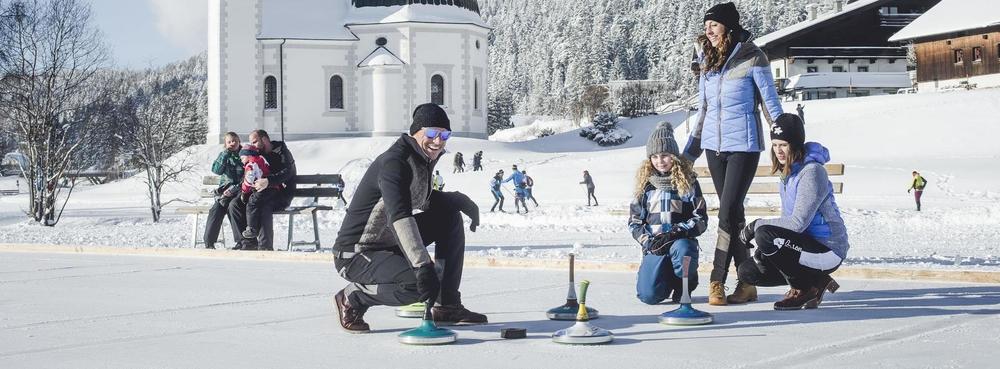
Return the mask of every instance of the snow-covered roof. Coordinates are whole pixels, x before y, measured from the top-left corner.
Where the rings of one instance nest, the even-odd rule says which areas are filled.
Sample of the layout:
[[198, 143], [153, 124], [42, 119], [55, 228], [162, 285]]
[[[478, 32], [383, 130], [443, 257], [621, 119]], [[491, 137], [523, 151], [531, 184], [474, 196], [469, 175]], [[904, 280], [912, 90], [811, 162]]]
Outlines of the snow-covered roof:
[[370, 54], [358, 64], [358, 67], [392, 66], [403, 65], [406, 63], [384, 47], [379, 47]]
[[425, 23], [469, 24], [485, 28], [489, 28], [478, 13], [461, 7], [421, 4], [386, 6], [369, 6], [357, 8], [350, 5], [350, 0], [262, 0], [262, 10], [261, 31], [257, 39], [304, 39], [327, 40], [355, 40], [359, 39], [349, 29], [349, 25], [381, 24], [410, 22]]
[[974, 29], [1000, 25], [1000, 8], [996, 0], [943, 0], [911, 23], [889, 38], [889, 41], [899, 41]]
[[829, 13], [818, 16], [817, 19], [800, 22], [790, 26], [753, 39], [754, 44], [760, 47], [764, 47], [769, 43], [779, 40], [792, 35], [798, 32], [809, 28], [835, 19], [865, 7], [888, 0], [859, 0], [852, 3], [845, 5], [841, 12]]
[[886, 73], [866, 72], [832, 72], [830, 73], [812, 73], [797, 75], [789, 77], [789, 81], [785, 88], [792, 89], [799, 89], [833, 87], [839, 87], [846, 88], [850, 87], [863, 88], [902, 88], [911, 87], [912, 83], [907, 72]]

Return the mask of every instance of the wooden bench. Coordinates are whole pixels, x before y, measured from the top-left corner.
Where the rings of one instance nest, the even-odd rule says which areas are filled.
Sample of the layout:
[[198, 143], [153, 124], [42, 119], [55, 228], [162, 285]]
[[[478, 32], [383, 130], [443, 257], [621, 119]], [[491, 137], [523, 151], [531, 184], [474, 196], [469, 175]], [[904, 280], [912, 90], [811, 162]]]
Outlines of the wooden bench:
[[[295, 177], [297, 187], [292, 198], [313, 198], [312, 203], [305, 205], [292, 205], [285, 209], [273, 212], [272, 215], [288, 215], [288, 234], [286, 250], [291, 251], [293, 246], [308, 245], [313, 245], [316, 251], [320, 251], [321, 245], [317, 215], [317, 211], [326, 211], [334, 209], [332, 205], [320, 205], [320, 199], [338, 199], [345, 207], [347, 203], [343, 196], [344, 182], [340, 174], [316, 174], [312, 175], [299, 175]], [[203, 177], [202, 182], [203, 187], [200, 193], [200, 198], [208, 204], [181, 207], [177, 208], [177, 213], [196, 215], [192, 227], [192, 248], [205, 242], [198, 237], [198, 229], [205, 226], [199, 220], [201, 214], [208, 214], [215, 200], [213, 191], [219, 183], [219, 176], [212, 175]], [[314, 240], [310, 241], [294, 241], [294, 223], [295, 215], [310, 214], [312, 220]], [[225, 232], [220, 232], [223, 244], [225, 243]]]
[[[772, 174], [770, 166], [758, 166], [756, 170], [754, 179], [748, 191], [748, 195], [776, 195], [780, 193], [780, 181], [778, 173]], [[709, 169], [706, 167], [693, 167], [697, 174], [703, 192], [706, 196], [710, 194], [717, 194]], [[843, 191], [844, 183], [839, 181], [835, 181], [836, 177], [843, 176], [845, 169], [845, 164], [826, 164], [825, 167], [833, 185], [833, 192], [840, 195]], [[774, 215], [780, 213], [780, 205], [769, 207], [747, 207], [745, 210], [746, 214], [763, 215]], [[718, 208], [711, 208], [710, 211], [718, 212]]]

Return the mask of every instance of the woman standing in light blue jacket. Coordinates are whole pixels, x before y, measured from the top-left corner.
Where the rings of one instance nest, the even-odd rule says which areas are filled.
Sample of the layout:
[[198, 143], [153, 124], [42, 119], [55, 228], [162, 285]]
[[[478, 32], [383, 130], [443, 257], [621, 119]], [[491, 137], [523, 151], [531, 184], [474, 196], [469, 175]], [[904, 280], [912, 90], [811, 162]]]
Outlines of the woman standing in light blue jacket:
[[707, 11], [704, 18], [705, 34], [698, 37], [698, 43], [703, 51], [699, 55], [701, 70], [699, 78], [699, 107], [696, 126], [688, 141], [684, 151], [685, 158], [694, 162], [706, 149], [709, 169], [720, 201], [718, 235], [709, 290], [709, 304], [717, 305], [755, 301], [757, 297], [756, 287], [745, 283], [738, 283], [733, 295], [725, 296], [725, 282], [730, 262], [734, 259], [737, 266], [750, 257], [747, 248], [733, 235], [742, 228], [745, 221], [743, 201], [753, 179], [763, 146], [763, 129], [760, 114], [770, 124], [782, 111], [766, 55], [750, 41], [750, 33], [739, 24], [740, 16], [734, 4], [730, 2], [716, 5]]

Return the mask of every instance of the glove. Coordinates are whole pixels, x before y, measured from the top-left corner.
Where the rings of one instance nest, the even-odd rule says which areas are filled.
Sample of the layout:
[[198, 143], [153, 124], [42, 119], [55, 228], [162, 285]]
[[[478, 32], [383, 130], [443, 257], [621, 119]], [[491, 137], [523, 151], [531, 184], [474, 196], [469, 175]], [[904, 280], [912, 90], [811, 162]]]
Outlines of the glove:
[[653, 237], [650, 241], [650, 244], [648, 250], [646, 251], [654, 255], [661, 256], [666, 255], [669, 251], [670, 245], [672, 241], [669, 237], [669, 232], [662, 232]]
[[907, 193], [911, 193], [912, 189], [908, 189], [907, 192]]
[[415, 269], [415, 273], [417, 278], [417, 288], [419, 295], [420, 293], [419, 301], [426, 301], [433, 297], [437, 296], [440, 289], [440, 283], [433, 263], [427, 263]]
[[748, 224], [740, 231], [739, 236], [740, 240], [749, 248], [755, 247], [749, 242], [754, 239], [756, 219]]
[[688, 230], [680, 225], [674, 225], [668, 233], [668, 240], [675, 240], [687, 237]]

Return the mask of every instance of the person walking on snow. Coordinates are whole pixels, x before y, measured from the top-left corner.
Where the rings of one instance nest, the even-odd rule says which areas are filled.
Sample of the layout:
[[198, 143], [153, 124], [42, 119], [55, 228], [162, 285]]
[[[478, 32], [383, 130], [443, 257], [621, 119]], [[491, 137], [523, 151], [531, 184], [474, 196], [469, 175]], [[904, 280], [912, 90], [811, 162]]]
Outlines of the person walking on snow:
[[464, 172], [464, 167], [465, 163], [464, 160], [463, 155], [460, 151], [455, 153], [453, 166], [454, 166], [453, 170], [453, 174], [456, 173], [460, 173]]
[[480, 150], [475, 153], [473, 159], [473, 171], [479, 171], [483, 170], [482, 164], [482, 160], [483, 152]]
[[673, 135], [673, 128], [670, 123], [664, 122], [658, 125], [647, 141], [646, 156], [637, 173], [635, 193], [630, 206], [629, 228], [633, 237], [642, 248], [643, 256], [638, 272], [636, 288], [638, 299], [647, 304], [657, 304], [669, 297], [676, 303], [682, 297], [683, 256], [691, 256], [689, 292], [694, 291], [699, 283], [697, 273], [699, 250], [697, 237], [706, 230], [708, 218], [705, 201], [690, 162], [680, 158], [678, 147]]
[[921, 211], [921, 201], [922, 193], [928, 182], [925, 178], [920, 175], [916, 170], [912, 172], [913, 179], [910, 188], [906, 191], [909, 193], [913, 191], [917, 211]]
[[[377, 157], [367, 170], [356, 190], [333, 247], [335, 268], [340, 276], [348, 281], [348, 285], [336, 293], [334, 300], [341, 328], [350, 333], [368, 333], [371, 327], [364, 320], [364, 315], [371, 306], [401, 306], [438, 297], [432, 309], [433, 320], [441, 324], [485, 324], [487, 316], [467, 310], [463, 305], [459, 288], [463, 273], [465, 242], [462, 212], [471, 218], [470, 231], [475, 231], [479, 223], [479, 210], [475, 203], [462, 193], [433, 191], [431, 187], [433, 170], [451, 134], [449, 120], [445, 111], [436, 104], [428, 103], [416, 107], [408, 134], [404, 134], [385, 152]], [[432, 243], [436, 245], [433, 260], [425, 247]], [[435, 268], [436, 264], [444, 269], [440, 280]], [[418, 209], [423, 212], [413, 214]]]
[[534, 183], [533, 178], [527, 175], [526, 170], [521, 172], [524, 176], [525, 189], [525, 193], [526, 199], [532, 200], [537, 209], [538, 205], [536, 200], [533, 195], [533, 191], [532, 191]]
[[519, 171], [517, 165], [512, 165], [512, 174], [502, 182], [504, 183], [512, 181], [515, 187], [515, 203], [516, 213], [520, 213], [520, 208], [519, 204], [523, 205], [526, 215], [528, 211], [525, 201], [526, 194], [525, 189], [524, 175]]
[[433, 179], [432, 188], [433, 190], [442, 191], [445, 184], [443, 178], [440, 174], [439, 171], [435, 170], [435, 174]]
[[587, 194], [588, 206], [591, 206], [591, 197], [594, 201], [594, 206], [598, 206], [598, 202], [594, 194], [595, 186], [592, 178], [588, 171], [584, 169], [583, 173], [584, 179], [579, 184], [586, 184]]
[[494, 204], [491, 208], [490, 212], [494, 212], [499, 204], [499, 209], [501, 212], [505, 212], [502, 207], [503, 207], [504, 198], [503, 194], [501, 190], [501, 184], [503, 180], [503, 170], [499, 170], [490, 180], [490, 190], [495, 200]]
[[804, 106], [801, 104], [797, 104], [796, 110], [799, 117], [802, 119], [804, 125]]
[[847, 231], [834, 197], [833, 188], [824, 165], [830, 160], [829, 151], [817, 142], [805, 142], [804, 122], [795, 114], [781, 114], [771, 129], [771, 146], [772, 172], [780, 175], [779, 193], [781, 201], [781, 217], [755, 220], [746, 225], [738, 238], [750, 248], [755, 241], [757, 248], [753, 258], [746, 260], [738, 269], [739, 281], [756, 286], [778, 286], [787, 284], [791, 287], [782, 300], [774, 303], [774, 310], [812, 309], [820, 305], [825, 291], [835, 292], [840, 287], [830, 275], [842, 264], [850, 247]]
[[[683, 153], [684, 158], [693, 163], [706, 149], [708, 167], [719, 199], [718, 234], [709, 289], [709, 305], [721, 305], [743, 303], [757, 300], [757, 290], [751, 285], [738, 282], [732, 295], [725, 296], [725, 284], [730, 262], [734, 260], [737, 267], [749, 258], [749, 252], [736, 236], [745, 221], [743, 202], [753, 180], [761, 153], [764, 149], [763, 136], [765, 132], [758, 116], [760, 112], [769, 123], [783, 112], [766, 55], [750, 39], [751, 34], [740, 25], [740, 16], [733, 2], [714, 5], [706, 12], [703, 21], [705, 33], [696, 40], [701, 46], [700, 64], [703, 68], [699, 79], [698, 108], [695, 124]], [[758, 103], [765, 108], [760, 111]]]

